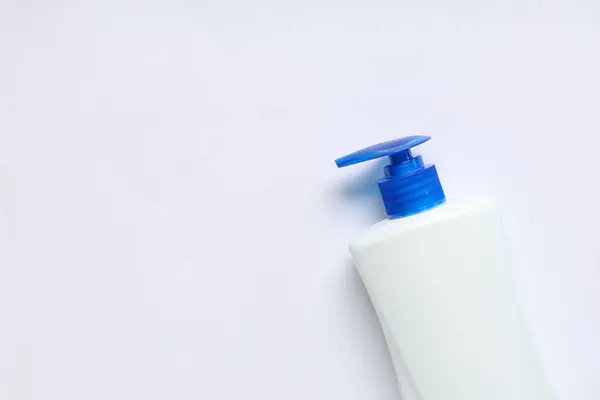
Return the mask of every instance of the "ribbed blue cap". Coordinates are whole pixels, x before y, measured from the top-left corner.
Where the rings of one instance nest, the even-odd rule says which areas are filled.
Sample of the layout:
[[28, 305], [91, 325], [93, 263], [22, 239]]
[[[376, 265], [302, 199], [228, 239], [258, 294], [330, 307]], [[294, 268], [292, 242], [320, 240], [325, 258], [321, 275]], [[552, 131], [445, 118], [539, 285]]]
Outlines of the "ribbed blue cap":
[[390, 218], [398, 218], [420, 213], [441, 204], [445, 201], [445, 195], [434, 165], [424, 165], [421, 156], [413, 157], [410, 149], [429, 140], [429, 136], [410, 136], [382, 143], [366, 148], [337, 159], [336, 164], [340, 168], [382, 157], [388, 156], [391, 163], [384, 168], [385, 177], [378, 182], [380, 190], [387, 213]]

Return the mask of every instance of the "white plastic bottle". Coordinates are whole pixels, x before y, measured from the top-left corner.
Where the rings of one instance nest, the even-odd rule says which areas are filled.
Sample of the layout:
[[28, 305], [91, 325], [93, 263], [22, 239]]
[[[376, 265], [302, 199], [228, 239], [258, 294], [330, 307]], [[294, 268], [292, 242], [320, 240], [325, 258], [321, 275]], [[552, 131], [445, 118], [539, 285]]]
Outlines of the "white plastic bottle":
[[371, 227], [351, 244], [350, 249], [381, 322], [395, 366], [404, 400], [557, 400], [556, 396], [533, 349], [531, 338], [524, 325], [515, 290], [498, 208], [492, 201], [481, 199], [447, 202], [434, 165], [425, 166], [420, 156], [413, 157], [409, 149], [430, 139], [424, 136], [412, 136], [376, 145], [338, 159], [336, 163], [341, 167], [388, 155], [392, 163], [385, 167], [385, 176], [379, 184], [389, 218]]

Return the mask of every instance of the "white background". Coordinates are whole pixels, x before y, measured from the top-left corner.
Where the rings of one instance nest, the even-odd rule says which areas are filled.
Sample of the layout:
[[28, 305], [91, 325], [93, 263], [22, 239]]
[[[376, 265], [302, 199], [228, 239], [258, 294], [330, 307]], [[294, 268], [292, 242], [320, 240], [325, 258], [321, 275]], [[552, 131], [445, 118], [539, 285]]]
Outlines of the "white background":
[[369, 300], [347, 254], [347, 243], [362, 230], [384, 216], [375, 183], [381, 172], [379, 162], [337, 171], [332, 159], [364, 146], [406, 134], [429, 134], [435, 138], [420, 150], [429, 162], [436, 162], [448, 196], [490, 195], [500, 200], [527, 319], [550, 376], [564, 399], [597, 400], [600, 389], [600, 281], [598, 149], [600, 145], [600, 5], [594, 1], [290, 1], [71, 1], [0, 0], [0, 400], [158, 399], [299, 399], [390, 400], [400, 398], [384, 340]]

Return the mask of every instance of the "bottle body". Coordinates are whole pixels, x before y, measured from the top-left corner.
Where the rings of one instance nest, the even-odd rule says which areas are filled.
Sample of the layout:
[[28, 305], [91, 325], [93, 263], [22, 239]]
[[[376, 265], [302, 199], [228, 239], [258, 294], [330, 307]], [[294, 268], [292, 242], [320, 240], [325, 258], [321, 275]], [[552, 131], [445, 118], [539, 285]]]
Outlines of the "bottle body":
[[500, 214], [494, 202], [482, 199], [451, 201], [422, 213], [404, 218], [384, 220], [372, 227], [351, 244], [350, 249], [380, 319], [394, 363], [402, 391], [406, 400], [556, 400], [553, 391], [535, 354], [530, 337], [523, 322], [505, 244]]

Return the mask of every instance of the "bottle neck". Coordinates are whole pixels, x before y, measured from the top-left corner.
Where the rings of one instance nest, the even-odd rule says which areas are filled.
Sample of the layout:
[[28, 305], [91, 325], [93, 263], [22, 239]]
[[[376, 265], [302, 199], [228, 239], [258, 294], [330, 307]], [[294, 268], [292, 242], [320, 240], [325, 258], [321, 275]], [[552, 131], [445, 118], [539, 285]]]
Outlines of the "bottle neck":
[[385, 167], [385, 178], [379, 181], [378, 183], [388, 217], [394, 219], [421, 213], [445, 202], [445, 195], [438, 176], [437, 171], [434, 165], [425, 166], [420, 155], [397, 164], [393, 163]]

